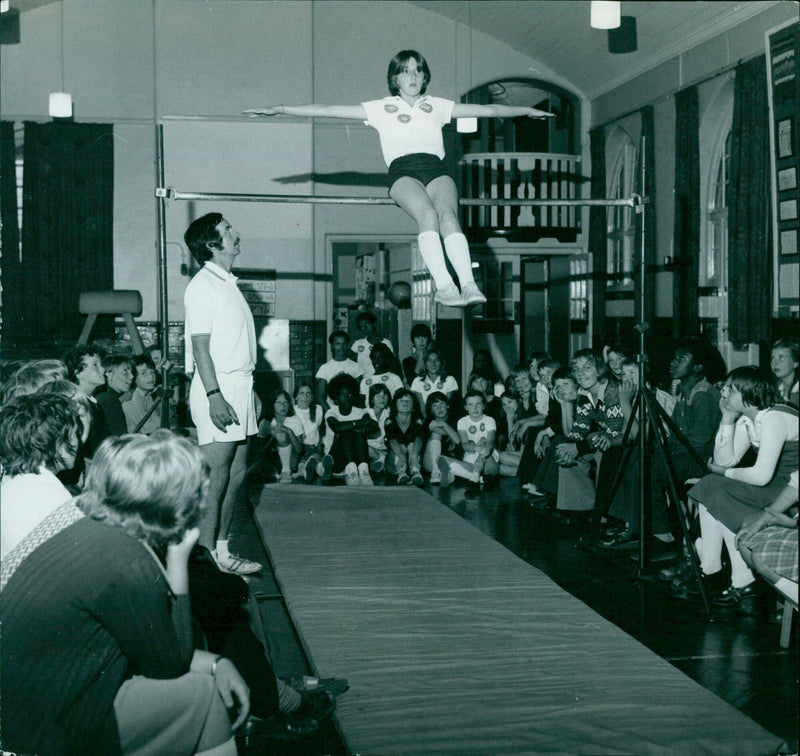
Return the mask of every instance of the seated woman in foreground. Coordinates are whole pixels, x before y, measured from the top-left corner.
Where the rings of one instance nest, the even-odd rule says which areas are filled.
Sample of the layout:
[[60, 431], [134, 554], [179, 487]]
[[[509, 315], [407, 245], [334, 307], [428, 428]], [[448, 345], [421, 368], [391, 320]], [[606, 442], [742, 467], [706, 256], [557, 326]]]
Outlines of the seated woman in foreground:
[[[232, 731], [248, 717], [250, 691], [231, 662], [204, 651], [192, 651], [187, 561], [196, 539], [208, 474], [197, 447], [165, 430], [149, 436], [125, 436], [104, 442], [96, 454], [80, 504], [90, 513], [45, 541], [24, 559], [7, 583], [0, 598], [3, 641], [0, 656], [3, 696], [3, 749], [26, 753], [103, 755], [157, 753], [235, 755]], [[156, 552], [165, 554], [163, 567]]]
[[[788, 484], [791, 472], [798, 468], [798, 410], [787, 405], [778, 404], [778, 395], [773, 376], [757, 367], [742, 367], [731, 371], [723, 388], [721, 403], [722, 418], [715, 442], [713, 460], [708, 466], [711, 473], [700, 480], [689, 492], [689, 497], [698, 503], [701, 538], [698, 548], [704, 579], [710, 592], [717, 593], [714, 604], [731, 607], [756, 592], [755, 578], [735, 547], [735, 535], [747, 518], [767, 507]], [[725, 590], [721, 559], [723, 541], [726, 545], [731, 565], [731, 585]], [[757, 458], [753, 467], [735, 467], [751, 445], [757, 449]]]

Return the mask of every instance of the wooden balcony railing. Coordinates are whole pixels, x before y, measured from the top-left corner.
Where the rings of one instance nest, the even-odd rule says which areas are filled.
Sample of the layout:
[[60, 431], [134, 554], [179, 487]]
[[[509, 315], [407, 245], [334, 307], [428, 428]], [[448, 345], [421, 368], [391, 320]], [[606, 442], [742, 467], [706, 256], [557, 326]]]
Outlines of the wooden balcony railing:
[[[580, 185], [584, 180], [579, 171], [580, 156], [546, 153], [476, 153], [464, 155], [461, 160], [462, 174], [461, 196], [466, 199], [575, 199], [580, 197]], [[469, 236], [476, 241], [484, 241], [492, 236], [503, 237], [516, 242], [535, 242], [543, 238], [554, 238], [561, 242], [574, 243], [581, 228], [581, 208], [572, 206], [520, 207], [500, 204], [491, 206], [462, 207], [462, 222]]]

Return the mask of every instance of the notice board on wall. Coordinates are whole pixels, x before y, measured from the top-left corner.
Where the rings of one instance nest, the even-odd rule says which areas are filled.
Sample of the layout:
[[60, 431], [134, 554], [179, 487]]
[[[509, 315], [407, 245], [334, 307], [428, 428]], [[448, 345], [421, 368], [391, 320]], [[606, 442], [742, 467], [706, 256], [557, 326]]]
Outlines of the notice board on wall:
[[798, 314], [798, 293], [794, 279], [798, 265], [798, 214], [800, 210], [799, 180], [800, 176], [800, 147], [798, 137], [800, 105], [800, 30], [795, 20], [785, 25], [768, 31], [765, 35], [771, 132], [771, 174], [773, 201], [773, 248], [775, 277], [774, 284], [774, 309], [779, 318]]

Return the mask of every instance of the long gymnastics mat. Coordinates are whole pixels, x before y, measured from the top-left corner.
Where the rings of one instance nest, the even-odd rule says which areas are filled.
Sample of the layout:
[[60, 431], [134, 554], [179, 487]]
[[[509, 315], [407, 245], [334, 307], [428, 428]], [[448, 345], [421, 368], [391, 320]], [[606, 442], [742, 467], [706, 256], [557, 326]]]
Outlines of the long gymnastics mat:
[[783, 742], [669, 664], [533, 568], [421, 490], [396, 487], [362, 488], [269, 485], [262, 488], [255, 517], [292, 619], [316, 675], [348, 678], [351, 689], [337, 700], [336, 720], [349, 753], [373, 756], [405, 755], [498, 756], [505, 754], [774, 754], [781, 750]]

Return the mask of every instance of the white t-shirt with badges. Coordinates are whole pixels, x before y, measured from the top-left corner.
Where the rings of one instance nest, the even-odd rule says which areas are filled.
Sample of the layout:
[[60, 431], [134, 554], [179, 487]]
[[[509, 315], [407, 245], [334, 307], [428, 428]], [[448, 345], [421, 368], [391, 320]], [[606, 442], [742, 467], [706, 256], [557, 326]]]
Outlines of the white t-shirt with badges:
[[449, 396], [453, 392], [458, 391], [458, 386], [457, 382], [453, 376], [448, 375], [445, 379], [439, 378], [433, 380], [428, 376], [423, 377], [417, 376], [412, 383], [410, 389], [412, 392], [417, 393], [422, 397], [423, 410], [428, 398], [432, 393], [439, 392]]
[[363, 371], [355, 361], [348, 359], [340, 361], [332, 359], [322, 365], [318, 370], [315, 377], [324, 380], [329, 383], [334, 376], [344, 373], [352, 376], [357, 379], [361, 378]]
[[425, 153], [434, 155], [442, 159], [445, 154], [441, 127], [450, 123], [454, 104], [452, 100], [423, 95], [412, 105], [408, 105], [399, 95], [362, 103], [368, 117], [364, 124], [376, 129], [379, 134], [383, 156], [387, 166], [398, 157], [416, 153]]
[[385, 385], [392, 397], [398, 389], [403, 387], [402, 379], [394, 373], [388, 372], [380, 374], [374, 374], [368, 377], [363, 378], [361, 383], [360, 390], [368, 404], [370, 388], [374, 385]]
[[[490, 432], [496, 432], [496, 420], [489, 415], [483, 414], [480, 419], [474, 420], [468, 415], [459, 419], [456, 428], [459, 433], [465, 433], [469, 442], [476, 444], [486, 443]], [[477, 452], [466, 452], [464, 455], [464, 461], [471, 462], [475, 461], [478, 456]], [[494, 449], [492, 457], [497, 458], [497, 453]]]

